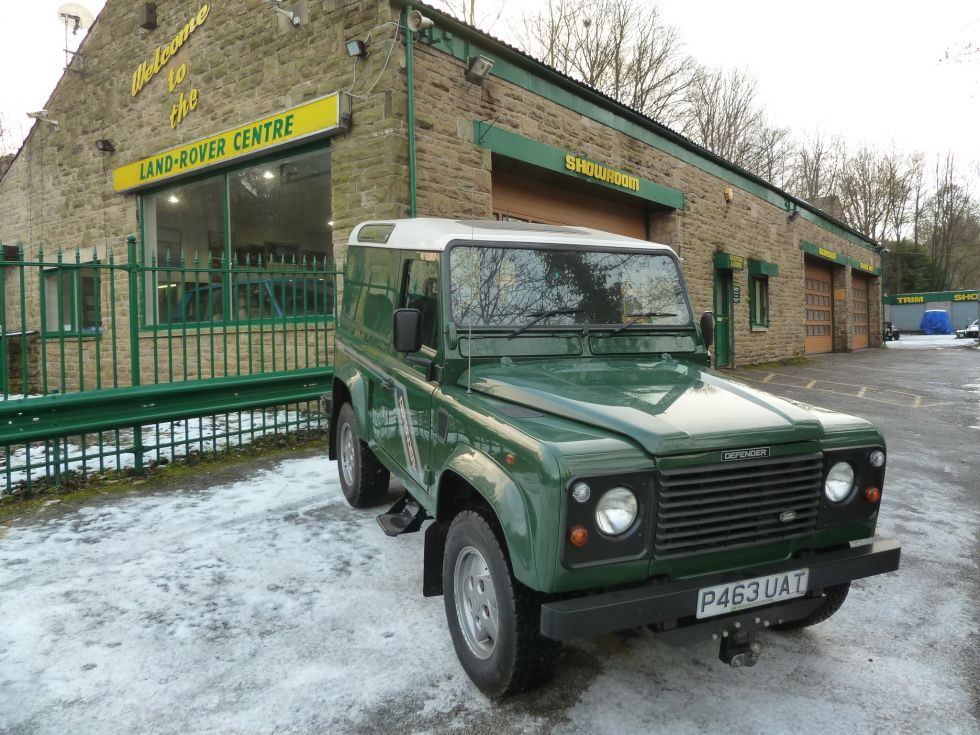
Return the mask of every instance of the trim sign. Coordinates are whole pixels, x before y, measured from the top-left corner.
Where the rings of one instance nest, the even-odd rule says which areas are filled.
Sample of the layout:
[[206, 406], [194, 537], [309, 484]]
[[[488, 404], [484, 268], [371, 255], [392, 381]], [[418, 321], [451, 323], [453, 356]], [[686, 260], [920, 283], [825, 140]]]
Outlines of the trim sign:
[[721, 458], [723, 462], [732, 461], [737, 461], [762, 458], [766, 458], [770, 456], [770, 447], [760, 447], [757, 448], [733, 450], [722, 452]]

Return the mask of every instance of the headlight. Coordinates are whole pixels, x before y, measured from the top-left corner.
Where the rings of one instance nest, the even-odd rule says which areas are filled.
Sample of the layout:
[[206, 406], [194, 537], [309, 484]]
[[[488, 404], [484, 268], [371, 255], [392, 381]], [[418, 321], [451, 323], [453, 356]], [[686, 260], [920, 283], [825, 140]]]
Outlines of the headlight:
[[847, 462], [842, 461], [834, 464], [828, 473], [825, 483], [824, 491], [827, 498], [832, 502], [838, 503], [844, 500], [850, 494], [854, 484], [854, 471], [851, 465]]
[[598, 527], [604, 534], [613, 536], [622, 534], [630, 528], [637, 517], [638, 503], [635, 494], [625, 487], [614, 487], [608, 491], [601, 497], [596, 506], [595, 519]]
[[871, 465], [876, 468], [880, 468], [884, 466], [885, 462], [885, 456], [883, 451], [876, 449], [871, 452], [869, 456], [869, 460]]

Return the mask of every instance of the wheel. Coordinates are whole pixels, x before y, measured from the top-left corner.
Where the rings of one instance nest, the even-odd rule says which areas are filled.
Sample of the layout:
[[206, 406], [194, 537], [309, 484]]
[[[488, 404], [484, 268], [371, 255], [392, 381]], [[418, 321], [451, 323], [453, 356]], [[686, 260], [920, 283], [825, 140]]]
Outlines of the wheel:
[[512, 577], [507, 558], [495, 533], [486, 519], [476, 511], [463, 511], [454, 518], [448, 531], [443, 561], [443, 593], [448, 625], [456, 652], [462, 666], [475, 685], [488, 697], [495, 698], [535, 688], [546, 682], [553, 673], [562, 644], [540, 635], [540, 597]]
[[337, 436], [338, 465], [341, 487], [344, 495], [351, 507], [360, 508], [374, 506], [382, 503], [387, 497], [390, 474], [364, 442], [359, 440], [357, 433], [353, 410], [349, 402], [341, 407], [338, 417]]
[[824, 588], [825, 600], [823, 604], [807, 617], [801, 619], [772, 626], [775, 630], [795, 630], [811, 626], [824, 621], [837, 612], [843, 604], [849, 592], [850, 582]]

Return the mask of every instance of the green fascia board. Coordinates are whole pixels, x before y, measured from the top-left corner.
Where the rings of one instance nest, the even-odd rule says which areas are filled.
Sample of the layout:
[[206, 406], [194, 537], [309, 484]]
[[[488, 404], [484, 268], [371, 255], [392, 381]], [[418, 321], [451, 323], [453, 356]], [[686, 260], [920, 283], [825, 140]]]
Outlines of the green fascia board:
[[857, 270], [869, 275], [880, 277], [881, 273], [881, 268], [865, 261], [859, 259], [851, 258], [849, 263], [854, 270]]
[[[557, 173], [564, 174], [589, 183], [598, 185], [668, 207], [684, 210], [685, 200], [683, 192], [634, 176], [639, 182], [639, 190], [637, 191], [603, 181], [569, 169], [566, 165], [566, 156], [572, 155], [583, 158], [574, 151], [566, 151], [500, 128], [476, 119], [473, 123], [474, 143], [497, 154], [525, 162]], [[593, 163], [614, 170], [605, 164], [588, 159]]]
[[845, 254], [831, 250], [815, 243], [805, 240], [801, 240], [800, 245], [801, 250], [816, 257], [832, 262], [845, 265], [850, 265], [850, 260]]
[[779, 268], [778, 264], [762, 260], [749, 259], [748, 272], [750, 276], [755, 276], [778, 277], [779, 273]]
[[745, 262], [743, 256], [734, 255], [724, 252], [715, 252], [713, 259], [713, 265], [715, 269], [743, 270], [745, 267]]
[[889, 294], [884, 296], [883, 301], [887, 304], [908, 304], [938, 302], [977, 302], [980, 298], [980, 291], [972, 290], [963, 290], [959, 291], [927, 292]]
[[[716, 177], [788, 212], [797, 210], [801, 217], [829, 232], [873, 252], [878, 247], [876, 242], [830, 217], [805, 201], [775, 188], [772, 184], [699, 146], [639, 113], [569, 78], [539, 62], [426, 5], [426, 14], [438, 24], [421, 35], [420, 42], [464, 62], [474, 55], [483, 55], [495, 62], [491, 74], [619, 132], [623, 133]], [[409, 0], [395, 0], [397, 5], [405, 5]]]

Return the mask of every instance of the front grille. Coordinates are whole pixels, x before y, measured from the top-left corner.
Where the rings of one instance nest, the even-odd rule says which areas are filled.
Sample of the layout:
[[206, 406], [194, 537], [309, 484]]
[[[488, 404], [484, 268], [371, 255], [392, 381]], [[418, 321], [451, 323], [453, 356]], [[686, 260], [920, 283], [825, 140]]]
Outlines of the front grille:
[[[660, 471], [659, 475], [654, 557], [663, 558], [751, 545], [805, 535], [815, 529], [822, 486], [822, 455], [815, 454]], [[791, 521], [780, 521], [780, 515], [789, 511], [797, 513]]]

